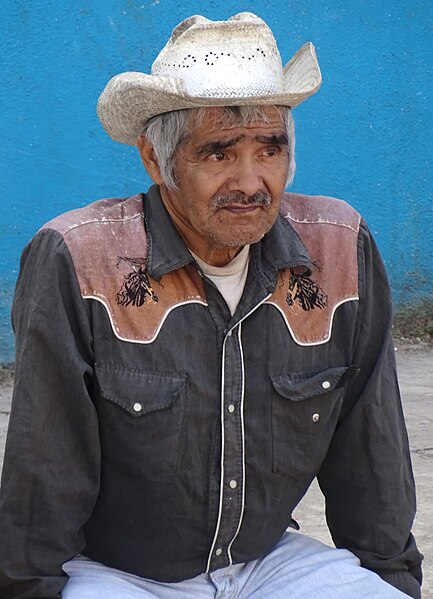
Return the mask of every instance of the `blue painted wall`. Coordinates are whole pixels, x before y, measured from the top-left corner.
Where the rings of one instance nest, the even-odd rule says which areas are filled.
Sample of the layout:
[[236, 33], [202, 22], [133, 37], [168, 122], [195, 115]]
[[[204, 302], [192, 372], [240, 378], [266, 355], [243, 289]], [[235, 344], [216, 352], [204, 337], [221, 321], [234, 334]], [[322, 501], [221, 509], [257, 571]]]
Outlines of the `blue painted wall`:
[[9, 313], [21, 247], [46, 220], [64, 211], [105, 196], [130, 194], [146, 189], [149, 183], [134, 148], [118, 145], [104, 134], [95, 114], [96, 99], [110, 77], [127, 69], [149, 71], [152, 62], [173, 28], [181, 19], [196, 13], [221, 20], [237, 12], [250, 9], [266, 19], [276, 36], [284, 61], [288, 60], [303, 42], [311, 40], [316, 45], [325, 80], [320, 93], [295, 110], [298, 138], [298, 173], [293, 188], [298, 191], [339, 196], [349, 201], [364, 214], [375, 234], [387, 265], [397, 304], [433, 297], [432, 141], [433, 70], [432, 61], [433, 3], [429, 0], [261, 0], [247, 2], [236, 0], [183, 1], [165, 0], [26, 0], [2, 0], [0, 7], [0, 60], [3, 78], [0, 87], [1, 151], [0, 162], [0, 362], [14, 358]]

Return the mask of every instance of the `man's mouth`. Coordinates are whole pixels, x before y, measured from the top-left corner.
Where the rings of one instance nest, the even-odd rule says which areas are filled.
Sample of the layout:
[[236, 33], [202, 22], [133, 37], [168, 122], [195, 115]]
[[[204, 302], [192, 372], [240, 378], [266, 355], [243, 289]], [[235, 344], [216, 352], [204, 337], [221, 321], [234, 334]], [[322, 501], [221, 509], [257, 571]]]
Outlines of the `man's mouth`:
[[234, 213], [241, 214], [249, 213], [254, 211], [262, 207], [263, 206], [257, 205], [242, 205], [230, 204], [232, 205], [225, 206], [221, 209]]

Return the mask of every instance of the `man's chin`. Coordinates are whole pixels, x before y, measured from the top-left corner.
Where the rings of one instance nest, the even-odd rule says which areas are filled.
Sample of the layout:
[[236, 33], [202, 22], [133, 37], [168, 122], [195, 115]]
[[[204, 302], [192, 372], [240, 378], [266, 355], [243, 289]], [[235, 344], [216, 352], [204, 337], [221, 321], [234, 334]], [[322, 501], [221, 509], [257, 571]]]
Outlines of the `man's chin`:
[[256, 231], [249, 234], [239, 235], [235, 235], [232, 237], [216, 238], [216, 237], [212, 240], [222, 248], [227, 248], [242, 247], [246, 245], [251, 245], [260, 241], [265, 235], [267, 231], [259, 233]]

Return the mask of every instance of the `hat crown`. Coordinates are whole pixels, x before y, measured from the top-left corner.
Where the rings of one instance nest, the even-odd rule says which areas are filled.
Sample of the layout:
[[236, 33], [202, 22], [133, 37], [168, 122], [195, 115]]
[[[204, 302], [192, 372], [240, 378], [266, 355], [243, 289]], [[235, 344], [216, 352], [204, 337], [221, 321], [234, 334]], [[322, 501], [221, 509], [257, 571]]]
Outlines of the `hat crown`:
[[263, 20], [251, 13], [240, 13], [225, 21], [211, 21], [201, 16], [193, 16], [179, 24], [174, 30], [169, 40], [152, 65], [152, 75], [174, 79], [183, 86], [186, 93], [191, 96], [221, 98], [242, 97], [277, 94], [284, 92], [284, 78], [281, 58], [272, 32]]

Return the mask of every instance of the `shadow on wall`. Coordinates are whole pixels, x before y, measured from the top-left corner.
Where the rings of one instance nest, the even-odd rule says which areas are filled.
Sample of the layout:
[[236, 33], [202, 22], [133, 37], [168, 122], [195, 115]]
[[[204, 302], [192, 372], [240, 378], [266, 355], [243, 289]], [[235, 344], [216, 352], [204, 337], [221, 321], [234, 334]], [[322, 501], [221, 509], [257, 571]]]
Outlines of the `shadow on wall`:
[[394, 337], [404, 341], [415, 342], [421, 341], [433, 343], [433, 299], [427, 299], [419, 301], [415, 304], [405, 304], [398, 307], [395, 314], [393, 331]]

